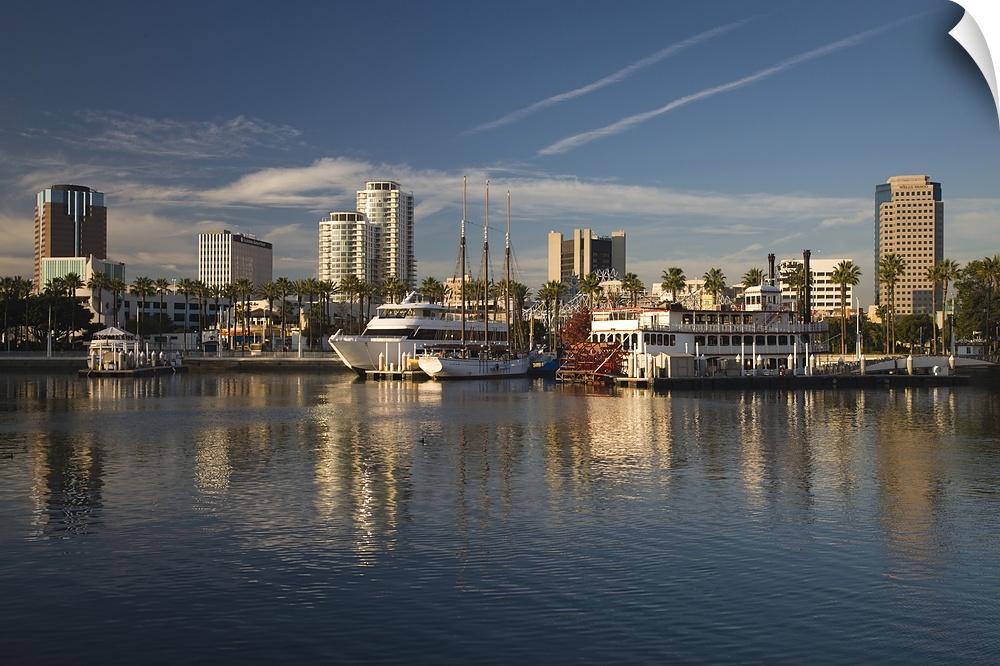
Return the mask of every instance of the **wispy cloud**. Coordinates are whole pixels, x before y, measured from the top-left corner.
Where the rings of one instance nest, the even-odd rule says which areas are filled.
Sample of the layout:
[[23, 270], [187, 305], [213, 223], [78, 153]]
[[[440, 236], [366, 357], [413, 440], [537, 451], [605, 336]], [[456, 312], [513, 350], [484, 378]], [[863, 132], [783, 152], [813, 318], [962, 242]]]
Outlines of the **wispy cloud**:
[[96, 125], [99, 132], [82, 140], [91, 148], [134, 154], [204, 159], [209, 158], [229, 157], [242, 154], [251, 148], [263, 147], [282, 148], [301, 135], [299, 131], [287, 125], [277, 125], [258, 119], [241, 116], [222, 120], [189, 122], [166, 119], [158, 119], [113, 112], [83, 111], [77, 116], [86, 125]]
[[521, 109], [517, 110], [491, 122], [485, 123], [463, 132], [467, 135], [491, 130], [511, 124], [539, 111], [585, 95], [622, 81], [644, 69], [676, 54], [686, 48], [720, 35], [741, 26], [750, 19], [740, 21], [712, 29], [671, 45], [647, 57], [639, 60], [607, 76], [587, 85], [541, 100]]
[[775, 65], [758, 71], [748, 76], [723, 84], [705, 89], [677, 99], [659, 108], [633, 115], [601, 128], [569, 136], [540, 150], [537, 155], [544, 156], [565, 153], [595, 140], [619, 134], [647, 121], [690, 103], [754, 84], [806, 62], [852, 46], [915, 18], [908, 17], [883, 26], [875, 28], [784, 60]]

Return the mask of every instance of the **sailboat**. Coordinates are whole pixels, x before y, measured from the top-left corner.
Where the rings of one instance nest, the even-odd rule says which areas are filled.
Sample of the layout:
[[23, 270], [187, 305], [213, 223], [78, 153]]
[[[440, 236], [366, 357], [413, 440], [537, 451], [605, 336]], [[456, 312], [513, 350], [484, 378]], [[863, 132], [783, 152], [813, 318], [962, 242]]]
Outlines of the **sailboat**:
[[[515, 350], [511, 340], [512, 323], [510, 319], [511, 304], [510, 285], [510, 193], [507, 194], [507, 230], [505, 246], [505, 283], [504, 292], [507, 323], [504, 329], [505, 340], [491, 343], [488, 335], [489, 327], [484, 328], [486, 335], [481, 344], [465, 340], [465, 208], [463, 187], [463, 215], [460, 244], [462, 292], [462, 339], [459, 345], [424, 347], [424, 353], [417, 359], [420, 369], [434, 379], [455, 378], [510, 377], [526, 375], [531, 365], [528, 353]], [[488, 258], [489, 200], [489, 183], [487, 182], [483, 254], [484, 270], [483, 321], [489, 321], [489, 262]]]

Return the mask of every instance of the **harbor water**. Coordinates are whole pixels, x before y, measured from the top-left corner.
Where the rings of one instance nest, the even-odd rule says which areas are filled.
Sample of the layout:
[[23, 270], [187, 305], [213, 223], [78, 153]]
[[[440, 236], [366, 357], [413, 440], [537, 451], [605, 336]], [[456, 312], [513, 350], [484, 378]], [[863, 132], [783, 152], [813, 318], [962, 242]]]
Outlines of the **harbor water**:
[[0, 375], [0, 653], [5, 664], [542, 663], [1000, 663], [1000, 391], [979, 386], [817, 391], [782, 390], [654, 393], [641, 388], [597, 389], [534, 379], [445, 382], [364, 382], [344, 373], [192, 373], [170, 377], [85, 379], [58, 373]]

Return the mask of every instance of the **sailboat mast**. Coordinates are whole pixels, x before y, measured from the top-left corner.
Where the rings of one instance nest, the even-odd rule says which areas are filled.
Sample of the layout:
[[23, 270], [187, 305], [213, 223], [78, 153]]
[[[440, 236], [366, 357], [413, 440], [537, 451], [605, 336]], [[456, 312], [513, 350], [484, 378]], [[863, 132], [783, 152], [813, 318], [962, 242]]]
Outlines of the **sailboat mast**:
[[466, 282], [465, 278], [466, 272], [466, 243], [465, 230], [467, 206], [466, 191], [466, 177], [463, 175], [463, 214], [461, 224], [460, 247], [460, 281], [461, 321], [461, 342], [464, 347], [466, 341]]
[[486, 205], [483, 244], [483, 260], [484, 298], [483, 305], [484, 337], [484, 344], [488, 346], [489, 342], [489, 269], [488, 246], [489, 212], [489, 182], [487, 179], [486, 186]]
[[508, 189], [507, 194], [507, 228], [505, 240], [505, 285], [504, 289], [505, 293], [505, 309], [506, 339], [508, 353], [512, 350], [511, 345], [511, 297], [510, 290], [511, 286], [510, 265], [510, 193]]

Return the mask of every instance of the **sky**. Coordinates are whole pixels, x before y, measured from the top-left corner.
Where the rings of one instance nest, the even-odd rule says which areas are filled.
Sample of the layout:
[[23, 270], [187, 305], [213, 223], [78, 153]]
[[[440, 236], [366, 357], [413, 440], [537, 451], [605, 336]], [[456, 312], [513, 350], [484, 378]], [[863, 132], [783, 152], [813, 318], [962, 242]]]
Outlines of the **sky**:
[[502, 247], [508, 190], [511, 202], [511, 241], [520, 279], [535, 291], [546, 281], [546, 234], [587, 227], [600, 236], [626, 231], [626, 268], [651, 287], [668, 267], [679, 266], [690, 280], [719, 267], [733, 285], [752, 267], [766, 269], [766, 256], [851, 259], [862, 268], [861, 304], [873, 301], [875, 186], [896, 175], [924, 174], [942, 185], [945, 208], [945, 256], [961, 263], [1000, 253], [1000, 127], [990, 86], [967, 52], [948, 33], [963, 16], [963, 8], [947, 0], [838, 0], [831, 2], [720, 0], [558, 0], [491, 3], [440, 1], [230, 3], [105, 1], [88, 2], [8, 0], [0, 33], [0, 275], [32, 276], [34, 194], [58, 182], [84, 185], [105, 193], [109, 210], [108, 258], [126, 263], [126, 277], [197, 278], [197, 235], [208, 228], [250, 233], [274, 245], [274, 277], [316, 277], [319, 221], [331, 211], [351, 210], [366, 180], [396, 180], [415, 197], [417, 279], [455, 275], [465, 176], [470, 239], [481, 235], [489, 181], [491, 248]]

